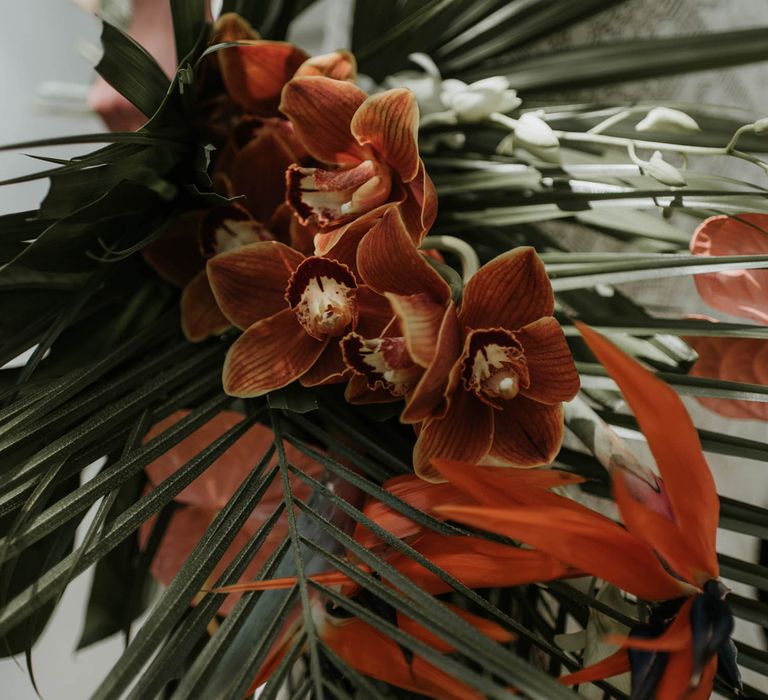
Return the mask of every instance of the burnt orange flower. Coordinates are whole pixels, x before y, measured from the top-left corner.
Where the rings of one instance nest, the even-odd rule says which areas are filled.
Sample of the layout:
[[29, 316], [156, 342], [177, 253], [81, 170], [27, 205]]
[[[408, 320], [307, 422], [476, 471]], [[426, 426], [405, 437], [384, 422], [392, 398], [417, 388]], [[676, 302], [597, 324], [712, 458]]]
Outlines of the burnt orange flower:
[[406, 89], [396, 89], [369, 96], [353, 84], [323, 77], [296, 77], [288, 83], [283, 92], [280, 110], [291, 120], [297, 136], [307, 151], [318, 163], [317, 167], [292, 166], [287, 175], [288, 201], [302, 223], [317, 227], [316, 254], [327, 254], [344, 241], [343, 252], [349, 255], [370, 226], [392, 204], [399, 204], [408, 232], [417, 245], [433, 223], [436, 211], [436, 194], [419, 156], [417, 140], [418, 109], [414, 95]]
[[393, 320], [378, 337], [366, 337], [358, 331], [347, 335], [341, 342], [346, 365], [354, 372], [347, 387], [346, 396], [351, 403], [384, 402], [405, 398], [406, 404], [401, 420], [413, 423], [444, 412], [446, 388], [450, 369], [461, 350], [458, 321], [449, 286], [415, 249], [398, 210], [392, 207], [373, 227], [360, 244], [357, 254], [357, 267], [360, 277], [371, 289], [385, 296], [391, 305]]
[[[758, 384], [768, 384], [768, 342], [758, 339], [696, 336], [685, 338], [686, 342], [697, 352], [698, 358], [688, 373], [692, 376]], [[768, 403], [704, 397], [696, 397], [698, 402], [722, 416], [735, 419], [768, 420]]]
[[[152, 574], [162, 585], [169, 585], [181, 568], [218, 513], [226, 504], [274, 440], [272, 431], [261, 425], [254, 425], [200, 476], [174, 499], [182, 505], [174, 511], [151, 565]], [[158, 486], [208, 445], [242, 420], [241, 414], [225, 411], [220, 413], [147, 467], [146, 472], [152, 489]], [[211, 574], [211, 580], [215, 581], [250, 538], [271, 515], [284, 498], [279, 479], [272, 483]], [[287, 519], [284, 515], [277, 522], [244, 573], [242, 580], [252, 579], [267, 559], [288, 533]], [[286, 444], [287, 456], [291, 463], [317, 479], [324, 473], [321, 466], [291, 446]], [[178, 411], [152, 427], [145, 439], [152, 439], [187, 415], [190, 411]], [[310, 496], [310, 488], [299, 477], [291, 476], [294, 497], [305, 500]], [[150, 520], [143, 524], [139, 532], [140, 545], [145, 546], [154, 521]], [[227, 597], [220, 610], [224, 615], [229, 612], [240, 596], [236, 594]]]
[[429, 417], [421, 425], [414, 453], [414, 464], [417, 474], [427, 479], [440, 478], [429, 463], [436, 456], [476, 463], [483, 461], [516, 466], [532, 466], [550, 463], [559, 450], [563, 434], [562, 402], [572, 399], [579, 387], [578, 374], [560, 325], [553, 317], [554, 295], [543, 265], [533, 249], [525, 247], [515, 249], [496, 258], [481, 268], [466, 284], [458, 317], [462, 333], [463, 351], [450, 371], [447, 411], [444, 416]]
[[197, 83], [198, 112], [201, 116], [200, 125], [203, 132], [211, 136], [215, 145], [223, 143], [232, 127], [246, 114], [266, 119], [280, 116], [278, 109], [282, 88], [292, 77], [321, 75], [340, 80], [353, 80], [356, 73], [356, 64], [353, 56], [345, 50], [311, 58], [301, 49], [287, 42], [261, 40], [258, 34], [245, 19], [234, 13], [224, 13], [215, 22], [211, 45], [239, 42], [237, 46], [225, 46], [205, 58], [202, 63]]
[[[703, 301], [715, 309], [763, 323], [768, 322], [768, 270], [734, 270], [732, 271], [701, 274], [694, 277], [697, 289]], [[709, 256], [746, 255], [768, 255], [768, 215], [745, 213], [733, 217], [725, 215], [712, 217], [704, 221], [695, 231], [689, 248], [694, 255]]]
[[[519, 484], [512, 507], [501, 492], [481, 473], [469, 480], [466, 470], [440, 468], [445, 477], [486, 504], [482, 506], [447, 506], [436, 509], [442, 516], [519, 539], [558, 559], [613, 584], [647, 601], [663, 601], [646, 625], [640, 625], [628, 639], [615, 640], [625, 647], [607, 660], [563, 680], [575, 684], [629, 670], [631, 658], [638, 681], [655, 664], [651, 677], [658, 686], [657, 698], [708, 698], [719, 654], [727, 669], [734, 668], [729, 637], [734, 620], [723, 599], [727, 591], [717, 578], [719, 573], [715, 545], [719, 503], [714, 482], [703, 456], [696, 431], [676, 392], [595, 332], [579, 324], [585, 340], [620, 387], [646, 437], [660, 471], [671, 508], [669, 517], [657, 512], [633, 497], [623, 470], [612, 471], [614, 494], [625, 527], [576, 503]], [[530, 507], [513, 507], [527, 498]], [[636, 652], [655, 651], [651, 658]]]
[[321, 257], [306, 257], [282, 243], [271, 241], [251, 244], [217, 256], [208, 261], [208, 277], [219, 307], [232, 324], [244, 331], [229, 350], [223, 370], [224, 389], [230, 395], [244, 397], [260, 396], [299, 379], [303, 385], [308, 386], [341, 381], [346, 373], [339, 342], [348, 331], [357, 330], [367, 335], [378, 335], [392, 316], [386, 299], [358, 282], [353, 272], [342, 263]]

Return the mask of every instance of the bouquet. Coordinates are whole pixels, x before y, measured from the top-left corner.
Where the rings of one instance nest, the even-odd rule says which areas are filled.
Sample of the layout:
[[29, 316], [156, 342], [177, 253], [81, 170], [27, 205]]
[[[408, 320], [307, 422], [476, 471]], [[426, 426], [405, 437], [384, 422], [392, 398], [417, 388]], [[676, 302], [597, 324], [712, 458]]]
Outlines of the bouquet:
[[[7, 145], [5, 149], [43, 149], [46, 169], [2, 184], [47, 178], [51, 186], [39, 210], [7, 214], [0, 218], [2, 363], [0, 394], [0, 630], [6, 655], [28, 655], [71, 580], [94, 569], [79, 649], [122, 632], [125, 650], [105, 675], [93, 698], [277, 698], [572, 698], [677, 699], [767, 697], [765, 650], [741, 637], [737, 619], [766, 624], [766, 563], [717, 548], [717, 530], [765, 538], [768, 510], [718, 493], [706, 455], [768, 461], [765, 442], [733, 436], [728, 420], [768, 418], [768, 224], [766, 118], [723, 107], [672, 103], [566, 103], [564, 90], [765, 60], [764, 28], [541, 51], [535, 42], [622, 3], [613, 0], [482, 2], [359, 0], [353, 11], [350, 49], [312, 56], [285, 37], [310, 0], [226, 0], [216, 20], [207, 18], [203, 1], [170, 0], [178, 64], [170, 79], [142, 46], [105, 21], [98, 73], [142, 114], [141, 128]], [[652, 307], [640, 292], [649, 284], [688, 277], [709, 314], [693, 314], [682, 297]], [[68, 161], [49, 154], [61, 144], [106, 144]], [[688, 414], [698, 403], [721, 420], [722, 430], [704, 430]], [[629, 448], [627, 436], [646, 442], [651, 455]]]

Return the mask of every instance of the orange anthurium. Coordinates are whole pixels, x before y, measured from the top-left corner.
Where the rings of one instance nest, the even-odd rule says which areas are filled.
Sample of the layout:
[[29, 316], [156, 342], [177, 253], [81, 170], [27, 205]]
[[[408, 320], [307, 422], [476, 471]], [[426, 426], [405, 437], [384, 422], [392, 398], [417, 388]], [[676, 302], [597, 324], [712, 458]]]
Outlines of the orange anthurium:
[[415, 249], [398, 210], [392, 207], [373, 227], [360, 244], [357, 254], [357, 268], [360, 276], [369, 287], [389, 300], [394, 318], [379, 337], [366, 337], [358, 332], [347, 335], [341, 342], [346, 365], [354, 372], [346, 391], [347, 399], [353, 403], [396, 400], [404, 396], [406, 403], [402, 418], [405, 422], [419, 422], [427, 416], [443, 412], [449, 370], [460, 351], [459, 326], [449, 286]]
[[[629, 653], [637, 680], [653, 667], [652, 686], [637, 697], [649, 697], [658, 683], [657, 698], [708, 697], [719, 656], [732, 685], [739, 686], [730, 635], [734, 620], [723, 599], [727, 591], [717, 578], [719, 573], [715, 548], [719, 503], [714, 482], [703, 456], [696, 431], [680, 399], [673, 390], [593, 330], [578, 323], [586, 342], [620, 387], [655, 457], [671, 508], [669, 517], [654, 510], [632, 496], [624, 471], [612, 471], [615, 499], [626, 528], [572, 501], [558, 503], [560, 497], [520, 484], [506, 505], [504, 495], [480, 472], [477, 479], [468, 479], [466, 471], [444, 464], [439, 469], [451, 482], [471, 494], [482, 506], [449, 505], [435, 509], [441, 516], [500, 533], [535, 546], [539, 550], [605, 580], [648, 601], [664, 601], [648, 624], [639, 626], [622, 645], [635, 651]], [[613, 658], [565, 679], [576, 684], [626, 670], [626, 651]], [[657, 652], [651, 659], [637, 652], [644, 650]], [[529, 507], [514, 507], [525, 501]]]
[[435, 457], [527, 467], [550, 463], [559, 450], [564, 430], [562, 402], [572, 399], [579, 387], [578, 374], [560, 325], [553, 317], [554, 296], [542, 262], [531, 247], [515, 249], [496, 258], [481, 268], [469, 281], [464, 290], [459, 316], [463, 339], [463, 351], [451, 369], [448, 388], [448, 408], [444, 415], [432, 416], [422, 421], [414, 453], [414, 467], [421, 477], [432, 480], [440, 478], [430, 462]]
[[[175, 497], [180, 506], [173, 514], [152, 562], [151, 572], [162, 585], [169, 585], [218, 513], [225, 505], [274, 440], [272, 431], [261, 425], [254, 425], [200, 476]], [[225, 411], [220, 413], [147, 467], [146, 472], [152, 488], [156, 487], [213, 441], [242, 420], [241, 414]], [[271, 515], [283, 499], [281, 484], [278, 478], [270, 486], [212, 573], [211, 579], [216, 580], [248, 540]], [[283, 516], [278, 521], [243, 575], [243, 581], [253, 578], [272, 552], [288, 533], [287, 519]], [[291, 463], [317, 479], [323, 474], [322, 467], [291, 446], [286, 444], [287, 456]], [[152, 439], [187, 415], [189, 411], [178, 411], [152, 427], [145, 439]], [[299, 477], [291, 477], [294, 497], [305, 500], [310, 496], [310, 488]], [[151, 519], [142, 525], [138, 536], [143, 547], [146, 543], [154, 523]], [[229, 612], [239, 596], [231, 594], [220, 607], [223, 615]]]
[[[731, 271], [702, 274], [694, 277], [697, 289], [703, 301], [712, 307], [730, 314], [754, 320], [764, 324], [768, 321], [768, 270], [735, 270]], [[705, 220], [695, 231], [689, 248], [694, 255], [709, 256], [738, 255], [768, 255], [768, 214], [743, 213], [735, 216], [720, 215]]]
[[432, 224], [436, 213], [436, 194], [419, 156], [417, 140], [418, 109], [414, 95], [406, 89], [394, 89], [370, 96], [351, 83], [320, 77], [295, 77], [284, 88], [279, 110], [292, 121], [297, 136], [310, 155], [322, 165], [315, 167], [292, 166], [287, 175], [288, 201], [302, 222], [319, 228], [315, 242], [317, 254], [327, 254], [345, 239], [344, 250], [352, 249], [375, 221], [391, 204], [399, 204], [409, 233], [414, 243], [418, 244]]
[[[758, 339], [696, 336], [685, 338], [686, 342], [697, 352], [698, 358], [688, 373], [692, 376], [759, 384], [768, 384], [768, 342]], [[701, 397], [697, 397], [698, 402], [720, 415], [730, 418], [768, 421], [768, 404], [759, 402]]]
[[208, 261], [208, 278], [219, 307], [231, 323], [244, 331], [229, 350], [223, 370], [224, 390], [232, 396], [254, 397], [263, 395], [299, 379], [303, 385], [308, 386], [341, 381], [347, 372], [339, 345], [341, 337], [354, 330], [376, 337], [392, 317], [388, 302], [364, 284], [359, 284], [353, 272], [344, 264], [322, 257], [305, 257], [297, 251], [279, 242], [271, 241], [250, 244], [218, 255]]

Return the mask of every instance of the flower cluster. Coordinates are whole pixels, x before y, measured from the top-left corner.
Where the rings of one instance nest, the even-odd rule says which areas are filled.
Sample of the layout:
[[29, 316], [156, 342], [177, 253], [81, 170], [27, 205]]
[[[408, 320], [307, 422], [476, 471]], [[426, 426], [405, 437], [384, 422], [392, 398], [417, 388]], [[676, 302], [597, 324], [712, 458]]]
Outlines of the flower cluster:
[[[532, 248], [517, 248], [489, 262], [468, 281], [457, 306], [447, 283], [419, 249], [436, 217], [436, 195], [418, 151], [419, 110], [414, 94], [399, 87], [368, 96], [354, 84], [355, 60], [344, 51], [310, 59], [290, 44], [259, 41], [237, 17], [226, 14], [217, 24], [217, 41], [237, 43], [213, 54], [219, 59], [205, 70], [200, 92], [208, 102], [209, 123], [230, 128], [213, 168], [213, 184], [231, 203], [187, 214], [144, 253], [148, 261], [168, 279], [182, 286], [182, 323], [188, 338], [196, 341], [234, 326], [243, 332], [229, 350], [223, 373], [224, 391], [235, 397], [256, 398], [298, 380], [304, 387], [346, 382], [346, 397], [352, 404], [405, 400], [401, 421], [413, 425], [418, 436], [414, 452], [415, 471], [425, 479], [441, 479], [430, 465], [433, 456], [523, 467], [547, 464], [557, 455], [563, 435], [562, 404], [578, 392], [578, 375], [559, 323], [554, 318], [554, 296], [543, 265]], [[213, 87], [217, 80], [226, 88], [217, 97]]]

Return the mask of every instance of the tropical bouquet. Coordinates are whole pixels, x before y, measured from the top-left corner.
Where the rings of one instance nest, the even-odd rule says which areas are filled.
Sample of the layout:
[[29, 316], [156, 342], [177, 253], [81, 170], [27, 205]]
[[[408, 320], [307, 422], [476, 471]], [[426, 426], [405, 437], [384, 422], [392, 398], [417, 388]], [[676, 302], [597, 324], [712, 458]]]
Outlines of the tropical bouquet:
[[[768, 697], [768, 658], [760, 641], [745, 642], [735, 621], [768, 622], [766, 563], [716, 548], [717, 530], [767, 538], [768, 510], [718, 493], [704, 453], [767, 463], [768, 445], [730, 434], [730, 419], [768, 419], [768, 214], [766, 118], [719, 106], [670, 103], [563, 103], [562, 91], [768, 59], [766, 28], [541, 50], [535, 42], [620, 4], [620, 0], [357, 1], [353, 11], [350, 49], [312, 56], [285, 39], [293, 21], [313, 0], [226, 0], [216, 20], [207, 19], [203, 0], [170, 0], [178, 65], [170, 79], [142, 46], [105, 21], [98, 73], [143, 115], [140, 129], [11, 144], [5, 150], [40, 149], [47, 168], [2, 184], [47, 178], [51, 186], [40, 208], [0, 217], [2, 368], [0, 375], [0, 630], [5, 655], [32, 654], [34, 645], [70, 582], [89, 568], [94, 573], [78, 649], [122, 632], [126, 646], [93, 698], [300, 698], [633, 698]], [[643, 284], [690, 276], [712, 315], [692, 315], [686, 298], [643, 301]], [[721, 418], [723, 430], [704, 430], [687, 413], [698, 401]], [[66, 161], [50, 154], [62, 144], [106, 144]]]

